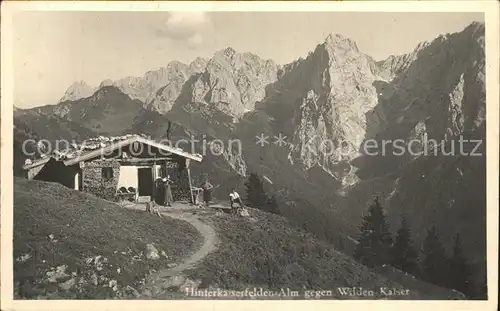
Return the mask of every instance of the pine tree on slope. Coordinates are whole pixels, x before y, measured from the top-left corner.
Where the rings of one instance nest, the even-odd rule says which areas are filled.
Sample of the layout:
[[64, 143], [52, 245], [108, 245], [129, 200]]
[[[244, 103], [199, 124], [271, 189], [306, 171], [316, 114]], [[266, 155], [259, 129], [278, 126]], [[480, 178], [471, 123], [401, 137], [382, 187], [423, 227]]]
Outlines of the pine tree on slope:
[[426, 240], [425, 238], [422, 251], [423, 253], [423, 259], [421, 265], [421, 276], [422, 280], [435, 284], [439, 286], [447, 287], [449, 283], [447, 279], [448, 274], [447, 265], [448, 261], [445, 250], [440, 240], [439, 234], [435, 226], [432, 226], [427, 232]]
[[403, 218], [394, 243], [391, 249], [392, 261], [392, 266], [410, 274], [416, 274], [418, 267], [418, 255], [413, 245], [413, 241], [411, 238], [411, 234], [410, 229], [407, 223], [406, 219]]
[[461, 239], [458, 233], [454, 238], [453, 252], [453, 256], [449, 260], [450, 267], [449, 280], [449, 287], [453, 288], [470, 297], [472, 293], [471, 292], [472, 286], [471, 273], [470, 268], [468, 264], [462, 249], [462, 244]]
[[390, 250], [392, 241], [385, 215], [377, 197], [369, 208], [369, 212], [368, 215], [363, 217], [363, 222], [360, 228], [360, 237], [354, 253], [354, 258], [356, 259], [366, 266], [373, 267], [391, 263], [390, 256]]
[[245, 183], [246, 189], [246, 200], [248, 205], [255, 208], [261, 209], [265, 209], [267, 204], [267, 199], [262, 182], [256, 173], [251, 173], [248, 179]]
[[279, 214], [279, 209], [276, 198], [273, 194], [268, 200], [266, 208], [266, 211], [275, 214]]

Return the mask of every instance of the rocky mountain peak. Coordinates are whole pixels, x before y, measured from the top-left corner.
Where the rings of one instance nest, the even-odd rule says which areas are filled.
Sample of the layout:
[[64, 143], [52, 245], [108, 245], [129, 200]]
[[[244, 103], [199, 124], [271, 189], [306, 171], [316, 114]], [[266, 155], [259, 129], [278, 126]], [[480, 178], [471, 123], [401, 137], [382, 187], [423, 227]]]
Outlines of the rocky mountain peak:
[[115, 82], [113, 80], [109, 79], [106, 79], [104, 80], [100, 83], [99, 88], [102, 88], [107, 86], [111, 86], [115, 85]]
[[374, 60], [359, 51], [355, 42], [343, 36], [332, 34], [310, 54], [305, 59], [301, 58], [291, 64], [280, 67], [279, 81], [267, 87], [267, 95], [261, 105], [274, 121], [275, 127], [280, 129], [289, 139], [288, 161], [308, 170], [319, 167], [324, 171], [343, 180], [345, 176], [343, 163], [352, 159], [357, 155], [360, 141], [364, 140], [366, 129], [366, 113], [374, 107], [378, 101], [376, 89], [373, 84], [377, 77], [374, 73]]
[[430, 42], [425, 41], [420, 43], [414, 48], [412, 52], [404, 54], [398, 55], [392, 55], [388, 56], [384, 61], [377, 62], [379, 69], [378, 73], [381, 78], [386, 81], [391, 81], [397, 76], [402, 73], [406, 71], [411, 64], [417, 59], [421, 52], [423, 50], [430, 45]]
[[117, 97], [124, 98], [128, 96], [122, 92], [117, 86], [113, 85], [107, 85], [100, 88], [91, 96], [89, 97], [90, 101], [98, 101], [108, 96], [113, 97]]
[[179, 61], [174, 60], [174, 61], [169, 62], [167, 66], [167, 68], [173, 68], [178, 69], [183, 68], [187, 65]]
[[196, 77], [186, 89], [189, 94], [184, 94], [185, 102], [178, 104], [184, 109], [191, 109], [184, 104], [204, 105], [230, 116], [237, 118], [241, 116], [246, 112], [254, 109], [255, 103], [263, 98], [265, 94], [265, 86], [277, 80], [277, 66], [272, 60], [265, 60], [254, 54], [250, 53], [238, 53], [231, 46], [214, 53], [213, 57], [207, 61], [200, 59], [195, 60], [196, 67], [200, 69], [202, 64], [206, 65], [201, 74]]
[[177, 61], [173, 61], [168, 64], [163, 74], [153, 85], [150, 89], [151, 92], [146, 100], [146, 106], [147, 108], [164, 114], [170, 110], [181, 93], [183, 85], [185, 84], [192, 75], [200, 73], [204, 71], [207, 65], [208, 60], [198, 57], [188, 65]]
[[208, 62], [208, 59], [200, 57], [198, 57], [190, 63], [189, 66], [191, 72], [198, 73], [204, 71]]
[[94, 88], [89, 85], [85, 82], [80, 80], [75, 82], [69, 86], [64, 95], [60, 100], [60, 102], [67, 101], [78, 100], [76, 99], [85, 98], [91, 96], [95, 90]]
[[485, 39], [484, 40], [485, 32], [485, 26], [484, 22], [479, 22], [475, 21], [465, 28], [464, 32], [469, 33], [470, 33], [470, 36], [474, 38], [479, 44], [484, 51]]
[[421, 43], [410, 53], [392, 58], [388, 58], [382, 65], [382, 69], [389, 75], [388, 84], [381, 84], [382, 98], [381, 103], [374, 111], [373, 115], [379, 117], [380, 124], [379, 128], [384, 130], [378, 133], [378, 137], [389, 136], [395, 132], [413, 138], [414, 134], [406, 134], [415, 132], [417, 128], [422, 128], [428, 138], [450, 140], [462, 135], [480, 130], [484, 123], [485, 115], [484, 70], [485, 58], [482, 42], [485, 35], [475, 31], [481, 24], [473, 24], [460, 32], [438, 36], [430, 42]]
[[464, 31], [471, 31], [476, 34], [479, 34], [480, 36], [484, 36], [485, 24], [486, 23], [478, 21], [474, 21], [466, 27]]
[[373, 59], [365, 54], [360, 52], [357, 46], [356, 42], [344, 36], [337, 34], [330, 34], [322, 44], [318, 45], [315, 51], [310, 56], [318, 66], [324, 67], [328, 68], [329, 86], [342, 92], [346, 91], [343, 87], [347, 84], [351, 85], [348, 90], [360, 83], [362, 84], [371, 83], [374, 78], [374, 63]]
[[225, 56], [229, 58], [232, 58], [236, 53], [236, 52], [233, 48], [229, 47], [226, 48], [222, 51]]
[[226, 48], [216, 51], [208, 62], [209, 63], [211, 63], [215, 61], [223, 62], [227, 62], [230, 64], [232, 63], [235, 57], [236, 56], [240, 54], [236, 52], [236, 50], [231, 47], [226, 47]]
[[330, 50], [354, 50], [355, 52], [359, 52], [359, 50], [355, 41], [354, 41], [349, 38], [339, 34], [333, 33], [328, 35], [324, 42], [326, 46], [330, 47]]

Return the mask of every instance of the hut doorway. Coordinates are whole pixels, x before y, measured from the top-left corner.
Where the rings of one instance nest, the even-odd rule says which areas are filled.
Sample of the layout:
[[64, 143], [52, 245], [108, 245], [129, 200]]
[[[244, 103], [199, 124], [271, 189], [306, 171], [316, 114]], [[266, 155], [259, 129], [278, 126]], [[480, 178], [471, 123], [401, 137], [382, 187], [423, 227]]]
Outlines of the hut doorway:
[[74, 177], [74, 190], [80, 190], [80, 183], [81, 175], [80, 173], [76, 173]]
[[138, 168], [138, 192], [139, 196], [152, 196], [153, 194], [153, 174], [152, 169], [148, 167], [149, 168]]

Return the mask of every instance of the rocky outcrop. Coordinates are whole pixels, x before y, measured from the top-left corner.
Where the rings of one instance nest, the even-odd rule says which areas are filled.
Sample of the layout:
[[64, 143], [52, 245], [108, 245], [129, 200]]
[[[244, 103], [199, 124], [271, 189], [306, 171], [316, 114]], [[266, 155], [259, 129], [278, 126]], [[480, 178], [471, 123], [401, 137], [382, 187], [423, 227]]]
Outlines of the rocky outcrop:
[[463, 107], [464, 87], [464, 75], [461, 73], [459, 81], [453, 90], [449, 95], [450, 104], [448, 108], [449, 113], [448, 118], [448, 126], [446, 136], [446, 138], [459, 135], [463, 131], [464, 121]]
[[168, 84], [160, 88], [156, 91], [155, 96], [149, 99], [146, 104], [147, 108], [153, 110], [161, 112], [166, 112], [170, 110], [181, 91], [181, 90], [186, 78], [181, 75], [171, 78]]
[[405, 54], [401, 55], [391, 55], [386, 59], [377, 63], [379, 70], [378, 74], [382, 79], [387, 81], [391, 81], [397, 76], [405, 71], [418, 57], [421, 51], [426, 48], [429, 44], [429, 42], [423, 42], [418, 44], [416, 48], [410, 53]]
[[[376, 126], [371, 125], [379, 146], [385, 141], [403, 140], [405, 144], [404, 154], [398, 155], [393, 144], [388, 144], [384, 156], [364, 156], [364, 162], [358, 160], [361, 182], [346, 196], [357, 202], [371, 199], [371, 195], [360, 200], [361, 193], [370, 193], [370, 189], [380, 187], [377, 192], [387, 198], [390, 226], [397, 226], [401, 220], [399, 215], [404, 215], [415, 230], [416, 240], [419, 244], [425, 236], [425, 230], [431, 223], [438, 227], [444, 244], [451, 246], [453, 235], [459, 232], [464, 236], [475, 238], [464, 238], [464, 248], [468, 249], [470, 260], [477, 263], [477, 271], [482, 271], [486, 244], [484, 227], [486, 218], [485, 191], [486, 170], [484, 153], [486, 142], [485, 122], [485, 83], [484, 23], [473, 23], [461, 32], [439, 36], [419, 51], [418, 56], [405, 70], [403, 74], [396, 75], [390, 83], [378, 83], [379, 103], [372, 111], [373, 115], [382, 116]], [[477, 145], [465, 143], [462, 151], [459, 143], [461, 139], [481, 142], [475, 154], [484, 156], [471, 156], [462, 152], [471, 152]], [[418, 154], [426, 146], [428, 153]], [[425, 135], [428, 145], [421, 144]]]
[[126, 77], [115, 81], [108, 79], [102, 81], [96, 89], [92, 88], [83, 82], [77, 82], [70, 86], [61, 100], [61, 102], [69, 100], [74, 101], [91, 96], [97, 90], [107, 87], [113, 86], [117, 88], [132, 99], [140, 100], [148, 108], [163, 113], [167, 112], [172, 106], [179, 94], [183, 85], [191, 75], [203, 71], [208, 60], [202, 58], [198, 58], [188, 65], [176, 61], [172, 61], [165, 67], [146, 72], [144, 76], [140, 77]]
[[270, 98], [270, 102], [282, 100], [279, 94], [291, 89], [297, 90], [282, 105], [295, 103], [295, 110], [291, 112], [293, 128], [291, 133], [290, 158], [295, 163], [301, 163], [306, 170], [316, 165], [322, 166], [328, 172], [333, 173], [333, 165], [343, 161], [348, 161], [357, 156], [360, 143], [365, 138], [366, 124], [365, 114], [377, 104], [377, 96], [376, 89], [372, 85], [376, 78], [372, 61], [369, 57], [359, 51], [356, 43], [349, 39], [333, 33], [306, 58], [284, 68], [283, 81], [286, 81], [276, 89], [276, 96]]
[[[191, 75], [202, 72], [205, 68], [207, 60], [202, 58], [198, 58], [188, 66], [170, 66], [166, 68], [170, 70], [167, 74], [168, 78], [168, 82], [162, 81], [164, 85], [156, 89], [156, 91], [145, 100], [147, 108], [162, 113], [168, 112], [172, 107], [182, 90], [184, 83], [188, 80]], [[158, 85], [162, 83], [157, 83]]]
[[254, 110], [255, 103], [263, 99], [265, 94], [265, 86], [277, 80], [277, 65], [271, 60], [263, 60], [254, 54], [248, 53], [236, 54], [234, 62], [236, 86], [240, 93], [240, 97], [246, 111]]
[[72, 101], [91, 96], [95, 91], [96, 89], [92, 87], [83, 81], [78, 81], [70, 85], [63, 96], [60, 100], [60, 102], [68, 101]]
[[158, 251], [154, 245], [150, 243], [149, 242], [146, 246], [146, 258], [152, 260], [156, 260], [160, 259], [160, 256]]
[[167, 86], [171, 83], [175, 83], [180, 80], [182, 84], [189, 76], [189, 66], [177, 61], [172, 61], [167, 66], [156, 70], [146, 72], [144, 76], [140, 77], [128, 77], [114, 81], [104, 81], [101, 85], [101, 87], [107, 84], [111, 83], [133, 99], [137, 99], [144, 103], [154, 99], [153, 98], [158, 94], [158, 90]]
[[238, 115], [242, 114], [244, 110], [238, 90], [233, 79], [233, 69], [230, 62], [231, 58], [234, 54], [234, 50], [227, 49], [222, 52], [217, 52], [212, 59], [208, 62], [206, 70], [194, 81], [191, 97], [191, 102], [199, 104], [209, 105], [229, 115]]
[[[133, 99], [141, 100], [147, 109], [157, 111], [164, 114], [169, 111], [177, 100], [182, 91], [185, 84], [191, 76], [197, 75], [197, 79], [192, 79], [185, 89], [190, 91], [188, 103], [203, 104], [229, 115], [236, 117], [254, 109], [255, 103], [263, 98], [265, 94], [265, 87], [277, 79], [277, 65], [271, 60], [264, 60], [252, 53], [237, 53], [231, 47], [217, 52], [210, 60], [199, 58], [187, 65], [177, 61], [170, 62], [167, 66], [156, 70], [147, 72], [143, 77], [128, 77], [114, 81], [108, 79], [101, 82], [98, 89], [111, 86], [116, 87]], [[83, 89], [80, 82], [66, 91], [65, 100], [75, 100], [90, 96], [92, 92], [77, 91], [77, 86]]]
[[209, 60], [204, 71], [200, 74], [187, 85], [185, 89], [190, 93], [185, 96], [187, 102], [181, 102], [180, 105], [189, 104], [194, 104], [201, 107], [205, 106], [219, 111], [233, 117], [240, 117], [246, 112], [253, 110], [256, 102], [262, 99], [265, 93], [265, 87], [276, 80], [277, 68], [276, 64], [270, 60], [263, 60], [254, 54], [248, 53], [237, 53], [233, 48], [226, 48], [226, 49], [216, 52], [213, 57]]
[[[379, 105], [373, 110], [374, 114], [386, 116], [378, 127], [378, 137], [392, 137], [396, 134], [405, 139], [417, 123], [425, 121], [429, 138], [441, 140], [468, 131], [476, 131], [484, 122], [485, 95], [484, 82], [484, 25], [474, 23], [461, 32], [448, 35], [441, 35], [431, 42], [416, 49], [416, 58], [405, 70], [404, 74], [398, 75], [389, 84], [380, 84], [377, 91], [382, 94]], [[391, 90], [390, 95], [384, 96], [387, 90]]]
[[225, 148], [222, 153], [223, 156], [234, 172], [241, 176], [246, 177], [247, 169], [247, 165], [245, 161], [241, 152], [241, 150], [239, 151], [234, 150], [236, 151], [229, 150]]

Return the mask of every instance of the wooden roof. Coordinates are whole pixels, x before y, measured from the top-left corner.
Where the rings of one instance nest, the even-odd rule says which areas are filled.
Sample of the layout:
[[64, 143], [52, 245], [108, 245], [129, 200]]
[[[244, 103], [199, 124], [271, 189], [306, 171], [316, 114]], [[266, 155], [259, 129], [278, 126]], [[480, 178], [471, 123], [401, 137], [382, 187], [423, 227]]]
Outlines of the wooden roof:
[[132, 144], [136, 142], [148, 145], [170, 153], [175, 154], [184, 158], [190, 159], [198, 162], [202, 161], [202, 155], [195, 155], [176, 148], [153, 141], [139, 136], [135, 136], [125, 140], [117, 142], [105, 147], [85, 153], [72, 159], [65, 160], [64, 163], [67, 167], [71, 165], [94, 158], [98, 157], [103, 154], [111, 152]]
[[46, 163], [51, 159], [53, 158], [51, 157], [46, 157], [37, 160], [29, 164], [27, 164], [23, 165], [23, 169], [25, 169], [25, 170], [34, 168]]
[[[152, 140], [147, 139], [139, 136], [135, 136], [124, 140], [119, 141], [98, 149], [86, 152], [71, 159], [64, 160], [63, 162], [65, 166], [70, 166], [78, 163], [84, 161], [99, 157], [104, 154], [108, 154], [114, 151], [130, 145], [134, 143], [140, 143], [145, 144], [175, 155], [185, 158], [200, 162], [202, 161], [202, 156], [193, 154], [186, 152], [179, 148], [177, 148], [163, 144], [158, 143]], [[36, 161], [31, 164], [23, 166], [23, 169], [27, 170], [38, 166], [47, 163], [51, 159], [55, 159], [52, 157], [48, 157]]]

